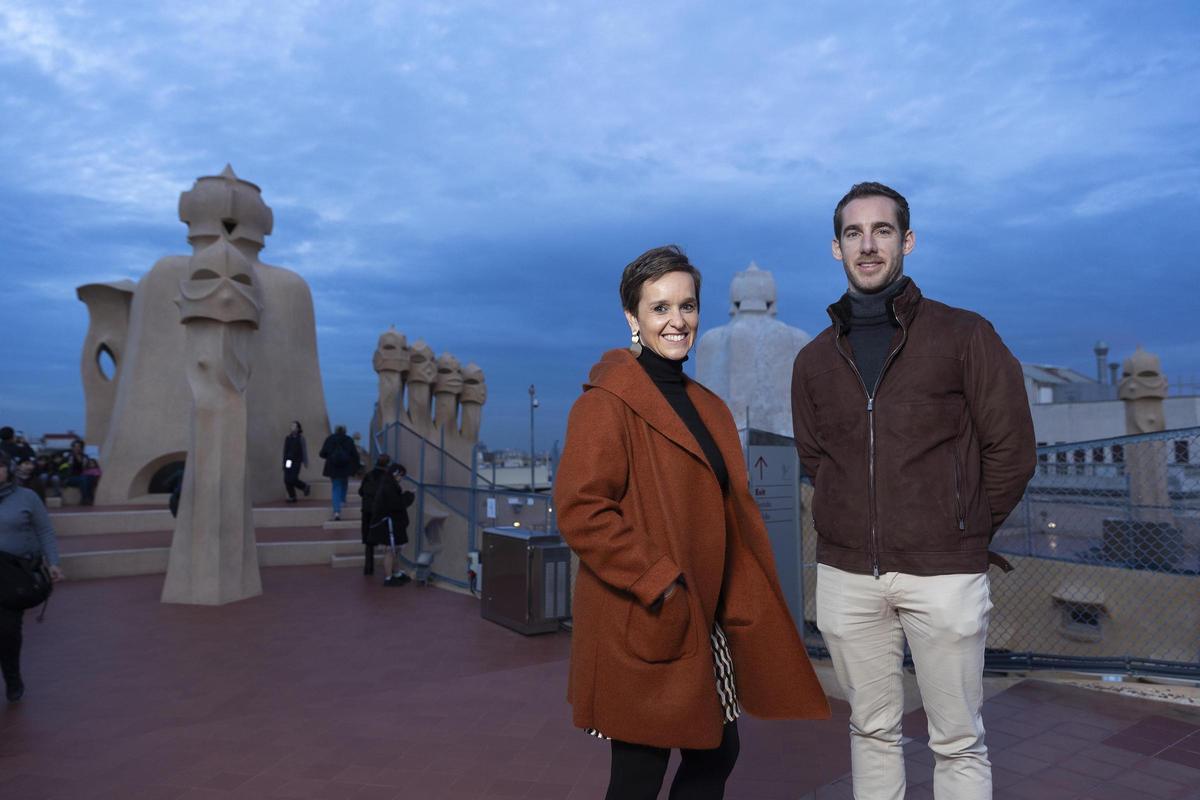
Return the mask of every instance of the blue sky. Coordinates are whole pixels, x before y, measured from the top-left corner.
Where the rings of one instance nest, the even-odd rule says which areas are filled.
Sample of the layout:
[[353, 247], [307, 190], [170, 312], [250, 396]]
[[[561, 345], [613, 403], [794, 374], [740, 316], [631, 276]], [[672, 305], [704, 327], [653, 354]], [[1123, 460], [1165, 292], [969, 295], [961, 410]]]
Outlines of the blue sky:
[[260, 185], [277, 221], [262, 260], [301, 272], [313, 290], [330, 421], [365, 430], [376, 388], [370, 361], [376, 338], [388, 325], [483, 367], [490, 387], [482, 437], [493, 447], [528, 445], [528, 384], [539, 386], [538, 448], [561, 438], [567, 410], [599, 352], [628, 342], [615, 291], [622, 266], [648, 247], [677, 241], [706, 275], [701, 329], [726, 322], [728, 280], [752, 260], [776, 274], [781, 319], [814, 334], [827, 323], [823, 308], [844, 290], [844, 275], [829, 253], [831, 207], [856, 180], [881, 179], [909, 196], [918, 245], [905, 264], [927, 295], [986, 314], [1021, 360], [1093, 369], [1092, 344], [1104, 338], [1118, 360], [1140, 344], [1162, 356], [1169, 378], [1200, 380], [1200, 277], [1191, 248], [1200, 233], [1200, 7], [1193, 3], [894, 2], [890, 3], [540, 2], [23, 2], [0, 0], [0, 191], [4, 342], [0, 419], [33, 433], [83, 425], [78, 358], [88, 320], [73, 291], [81, 283], [141, 276], [161, 256], [189, 252], [176, 208], [179, 193], [230, 161], [239, 175]]

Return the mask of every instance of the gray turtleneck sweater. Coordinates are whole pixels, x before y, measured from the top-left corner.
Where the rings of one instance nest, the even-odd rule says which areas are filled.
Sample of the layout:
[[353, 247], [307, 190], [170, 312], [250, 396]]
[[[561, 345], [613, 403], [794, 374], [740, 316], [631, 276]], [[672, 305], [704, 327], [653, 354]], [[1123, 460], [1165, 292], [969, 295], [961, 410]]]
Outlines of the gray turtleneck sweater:
[[27, 557], [43, 555], [51, 565], [59, 565], [59, 556], [55, 535], [45, 505], [34, 491], [9, 483], [0, 485], [0, 551]]
[[851, 321], [847, 336], [853, 352], [854, 360], [869, 394], [874, 397], [876, 386], [888, 354], [897, 325], [889, 309], [891, 300], [901, 292], [910, 281], [905, 275], [901, 277], [877, 293], [863, 294], [851, 288], [847, 293], [851, 308]]

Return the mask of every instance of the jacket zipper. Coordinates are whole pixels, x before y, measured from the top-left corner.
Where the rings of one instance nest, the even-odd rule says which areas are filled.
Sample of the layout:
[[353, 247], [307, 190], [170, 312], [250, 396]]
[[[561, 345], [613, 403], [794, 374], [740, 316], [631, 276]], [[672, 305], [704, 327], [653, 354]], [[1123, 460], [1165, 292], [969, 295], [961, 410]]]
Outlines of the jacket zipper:
[[841, 330], [835, 338], [835, 346], [839, 353], [851, 367], [864, 391], [867, 402], [866, 408], [868, 419], [868, 510], [870, 534], [870, 552], [872, 560], [872, 572], [875, 579], [879, 578], [879, 548], [876, 521], [875, 460], [875, 397], [885, 373], [895, 357], [904, 346], [907, 336], [907, 327], [897, 315], [896, 319], [902, 331], [901, 339], [897, 347], [888, 354], [872, 389], [868, 391], [858, 367], [841, 346]]
[[965, 522], [961, 497], [961, 471], [958, 453], [955, 447], [954, 454], [954, 464], [955, 470], [954, 474], [955, 482], [955, 493], [956, 509], [958, 528], [960, 532], [965, 532]]

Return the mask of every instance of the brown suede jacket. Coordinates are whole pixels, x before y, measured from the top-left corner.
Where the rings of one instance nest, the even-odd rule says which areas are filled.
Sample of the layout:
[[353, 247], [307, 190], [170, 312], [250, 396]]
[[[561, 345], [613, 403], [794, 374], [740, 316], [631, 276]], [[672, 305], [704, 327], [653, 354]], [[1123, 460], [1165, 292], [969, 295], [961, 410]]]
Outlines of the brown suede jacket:
[[989, 541], [1019, 500], [1036, 466], [1034, 432], [1020, 365], [984, 317], [924, 298], [912, 281], [891, 303], [890, 312], [899, 324], [876, 387], [864, 386], [846, 336], [850, 315], [847, 297], [828, 308], [832, 323], [798, 354], [793, 368], [792, 397], [794, 432], [800, 460], [815, 484], [813, 514], [818, 536], [818, 562], [851, 572], [875, 574], [892, 571], [921, 575], [985, 572], [989, 566]]

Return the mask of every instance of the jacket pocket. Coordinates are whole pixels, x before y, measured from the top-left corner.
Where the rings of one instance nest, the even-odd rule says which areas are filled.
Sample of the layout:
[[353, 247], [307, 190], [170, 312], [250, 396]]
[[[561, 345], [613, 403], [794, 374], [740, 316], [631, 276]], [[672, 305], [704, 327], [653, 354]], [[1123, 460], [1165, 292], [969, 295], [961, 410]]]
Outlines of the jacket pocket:
[[696, 645], [692, 629], [690, 598], [685, 585], [677, 584], [675, 591], [654, 610], [644, 607], [635, 600], [631, 600], [626, 625], [626, 647], [631, 654], [644, 661], [653, 663], [674, 661], [695, 653]]

